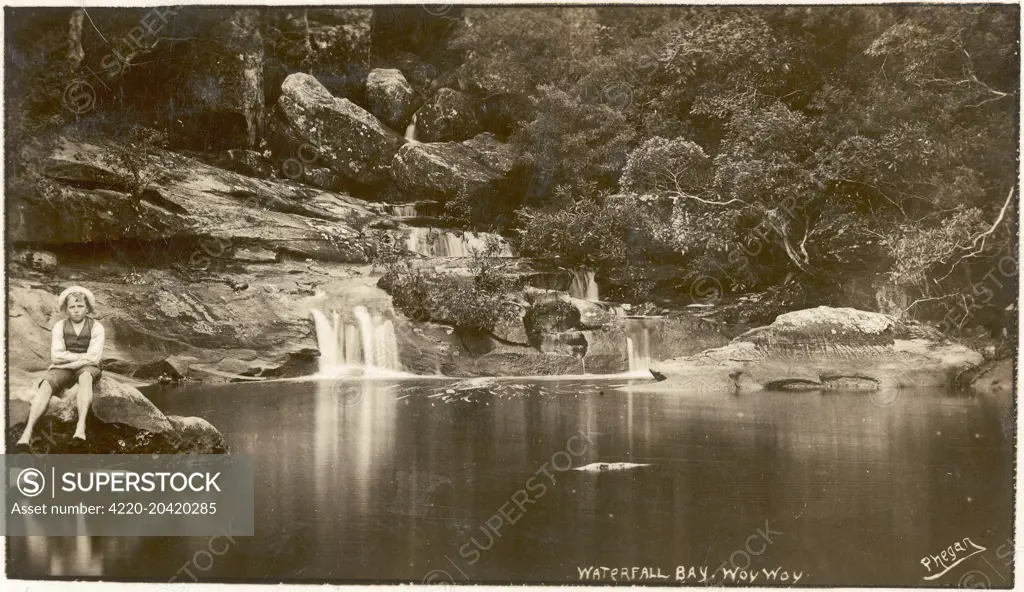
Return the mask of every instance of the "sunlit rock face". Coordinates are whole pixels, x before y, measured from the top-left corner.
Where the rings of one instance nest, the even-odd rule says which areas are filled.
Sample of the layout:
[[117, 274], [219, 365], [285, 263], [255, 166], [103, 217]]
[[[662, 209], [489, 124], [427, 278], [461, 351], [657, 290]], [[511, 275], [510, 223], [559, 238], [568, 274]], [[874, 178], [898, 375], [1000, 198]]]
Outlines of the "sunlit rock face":
[[283, 83], [276, 108], [279, 126], [279, 142], [295, 146], [295, 154], [304, 149], [303, 161], [311, 164], [322, 163], [343, 177], [355, 183], [366, 185], [382, 185], [387, 181], [394, 156], [406, 141], [402, 136], [389, 129], [370, 113], [348, 99], [335, 97], [314, 76], [298, 73], [290, 75]]

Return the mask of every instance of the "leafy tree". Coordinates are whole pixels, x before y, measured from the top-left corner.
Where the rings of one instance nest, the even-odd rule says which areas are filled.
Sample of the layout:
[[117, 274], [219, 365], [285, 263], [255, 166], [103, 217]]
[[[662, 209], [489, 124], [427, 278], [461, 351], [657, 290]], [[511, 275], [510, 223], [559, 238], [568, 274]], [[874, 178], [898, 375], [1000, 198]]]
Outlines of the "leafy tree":
[[512, 137], [512, 141], [522, 145], [533, 158], [535, 175], [548, 178], [552, 187], [563, 186], [575, 192], [614, 187], [625, 164], [627, 153], [635, 138], [635, 132], [622, 113], [607, 105], [590, 105], [564, 91], [551, 86], [542, 86], [533, 100], [536, 116]]

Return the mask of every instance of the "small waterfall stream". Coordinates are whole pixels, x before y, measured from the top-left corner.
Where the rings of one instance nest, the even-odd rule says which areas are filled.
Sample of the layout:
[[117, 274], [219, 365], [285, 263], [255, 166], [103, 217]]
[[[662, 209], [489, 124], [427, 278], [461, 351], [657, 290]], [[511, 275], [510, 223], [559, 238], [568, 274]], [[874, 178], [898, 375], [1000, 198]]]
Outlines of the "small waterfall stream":
[[[479, 232], [454, 232], [413, 226], [410, 230], [406, 245], [409, 251], [429, 257], [470, 257], [474, 251], [481, 252], [485, 250], [488, 236], [497, 236], [491, 233]], [[514, 255], [510, 245], [502, 237], [498, 236], [501, 249], [498, 257], [513, 257]]]
[[417, 216], [417, 209], [416, 204], [388, 204], [384, 206], [385, 211], [390, 215], [395, 217], [406, 218]]
[[647, 318], [637, 317], [627, 319], [626, 324], [627, 335], [626, 340], [629, 369], [630, 373], [636, 373], [649, 372], [652, 352], [651, 346], [653, 326]]
[[364, 306], [355, 306], [352, 311], [356, 324], [343, 323], [339, 312], [335, 311], [330, 319], [323, 311], [316, 309], [311, 311], [316, 331], [318, 346], [320, 350], [319, 366], [320, 374], [326, 376], [335, 376], [354, 373], [372, 376], [394, 374], [404, 372], [399, 360], [397, 344], [393, 322], [370, 314]]
[[416, 130], [417, 116], [414, 114], [409, 125], [407, 127], [405, 132], [404, 137], [411, 142], [418, 143], [416, 136]]
[[569, 296], [595, 302], [599, 301], [599, 289], [595, 280], [596, 272], [584, 267], [572, 269], [572, 281], [569, 288]]

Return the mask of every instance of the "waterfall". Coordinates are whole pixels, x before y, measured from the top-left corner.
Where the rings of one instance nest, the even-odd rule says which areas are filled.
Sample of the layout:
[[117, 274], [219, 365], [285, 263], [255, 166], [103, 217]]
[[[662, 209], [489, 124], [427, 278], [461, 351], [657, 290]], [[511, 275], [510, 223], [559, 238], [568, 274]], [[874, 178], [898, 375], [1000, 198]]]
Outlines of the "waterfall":
[[384, 206], [386, 212], [390, 215], [397, 217], [414, 217], [418, 216], [417, 207], [415, 203], [409, 204], [388, 204]]
[[[412, 227], [407, 240], [407, 250], [429, 257], [470, 257], [474, 251], [482, 252], [486, 247], [486, 240], [488, 236], [497, 236], [492, 233], [462, 232], [441, 231], [429, 228]], [[510, 257], [514, 256], [511, 248], [505, 240], [499, 236], [498, 239], [501, 245], [500, 257]]]
[[599, 301], [599, 290], [595, 280], [596, 272], [583, 267], [572, 270], [572, 280], [569, 290], [569, 296], [595, 302]]
[[627, 319], [627, 354], [630, 373], [650, 372], [651, 350], [651, 327], [642, 319]]
[[378, 376], [402, 372], [393, 322], [370, 314], [364, 306], [353, 307], [354, 324], [343, 323], [339, 312], [334, 312], [330, 320], [322, 310], [315, 309], [311, 311], [315, 326], [320, 353], [319, 368], [321, 375], [332, 376], [343, 374], [361, 373], [370, 376]]
[[409, 125], [407, 127], [405, 132], [404, 137], [411, 142], [418, 143], [416, 139], [416, 128], [417, 118], [416, 114], [414, 114]]

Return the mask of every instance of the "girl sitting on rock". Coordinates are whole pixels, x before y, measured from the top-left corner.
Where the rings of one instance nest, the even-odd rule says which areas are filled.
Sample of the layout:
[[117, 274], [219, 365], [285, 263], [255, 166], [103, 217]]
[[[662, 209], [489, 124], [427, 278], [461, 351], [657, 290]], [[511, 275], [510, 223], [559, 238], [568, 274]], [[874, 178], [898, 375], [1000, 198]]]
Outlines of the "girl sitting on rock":
[[51, 362], [46, 375], [37, 386], [37, 392], [33, 398], [25, 431], [16, 444], [16, 452], [28, 452], [34, 426], [47, 407], [51, 396], [77, 383], [79, 387], [77, 398], [78, 420], [73, 439], [78, 445], [86, 441], [85, 429], [87, 413], [92, 399], [93, 386], [102, 374], [98, 366], [103, 352], [105, 334], [101, 324], [87, 315], [95, 311], [95, 297], [88, 289], [78, 286], [71, 286], [58, 297], [59, 309], [67, 315], [66, 319], [59, 320], [52, 329], [51, 348]]

